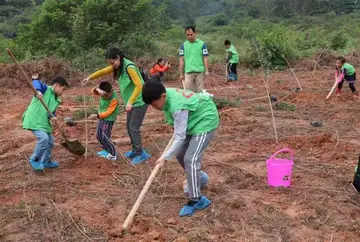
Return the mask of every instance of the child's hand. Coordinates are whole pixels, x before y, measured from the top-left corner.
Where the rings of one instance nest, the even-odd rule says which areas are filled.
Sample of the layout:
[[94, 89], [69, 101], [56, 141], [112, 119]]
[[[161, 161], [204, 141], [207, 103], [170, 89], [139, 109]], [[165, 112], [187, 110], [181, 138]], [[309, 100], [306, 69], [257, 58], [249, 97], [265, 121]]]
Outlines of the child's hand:
[[98, 115], [96, 114], [90, 114], [92, 115], [88, 116], [88, 119], [93, 120], [98, 118]]
[[57, 117], [53, 116], [49, 119], [52, 121], [57, 121]]
[[102, 96], [106, 94], [107, 93], [99, 88], [96, 88], [97, 93], [101, 96]]
[[165, 158], [161, 157], [156, 161], [156, 164], [159, 164], [160, 168], [164, 166], [165, 164]]
[[32, 80], [37, 80], [39, 77], [38, 73], [34, 73], [32, 76]]
[[42, 93], [38, 91], [36, 95], [36, 96], [38, 99], [42, 99], [43, 98], [43, 94]]

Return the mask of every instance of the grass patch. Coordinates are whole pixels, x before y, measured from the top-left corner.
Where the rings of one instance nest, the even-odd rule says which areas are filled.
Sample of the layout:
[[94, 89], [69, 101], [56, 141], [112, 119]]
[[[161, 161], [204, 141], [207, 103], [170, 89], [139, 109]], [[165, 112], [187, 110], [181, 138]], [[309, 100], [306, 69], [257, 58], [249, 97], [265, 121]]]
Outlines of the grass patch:
[[237, 107], [241, 105], [242, 101], [241, 99], [237, 99], [234, 101], [229, 100], [224, 98], [215, 98], [214, 96], [213, 100], [215, 104], [218, 109], [221, 109], [225, 107]]
[[[84, 99], [83, 95], [79, 95], [72, 98], [74, 99], [72, 101], [76, 103], [83, 103], [84, 101]], [[93, 96], [85, 96], [85, 101], [88, 102], [93, 102], [94, 100]]]
[[296, 110], [296, 106], [294, 104], [290, 104], [285, 102], [277, 102], [276, 104], [276, 108], [277, 110], [290, 111], [294, 111]]
[[[75, 111], [74, 110], [73, 116], [74, 120], [80, 120], [85, 118], [85, 109], [80, 109]], [[90, 116], [92, 114], [96, 114], [98, 113], [98, 109], [95, 107], [88, 107], [86, 111], [87, 111], [87, 116], [86, 118]]]
[[254, 76], [256, 73], [252, 70], [254, 69], [249, 68], [248, 70], [247, 68], [247, 72], [248, 76]]
[[266, 112], [267, 108], [261, 105], [256, 105], [255, 108], [256, 111], [259, 112]]

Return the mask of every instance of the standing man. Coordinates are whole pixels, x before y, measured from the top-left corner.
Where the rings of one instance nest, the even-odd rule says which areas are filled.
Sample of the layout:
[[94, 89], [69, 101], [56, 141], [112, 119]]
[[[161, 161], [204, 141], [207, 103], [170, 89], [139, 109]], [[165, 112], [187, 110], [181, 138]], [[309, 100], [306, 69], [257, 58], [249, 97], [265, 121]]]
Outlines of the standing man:
[[187, 41], [181, 45], [179, 52], [180, 58], [180, 65], [179, 69], [180, 73], [180, 80], [185, 82], [185, 88], [194, 92], [201, 92], [204, 88], [204, 74], [208, 77], [208, 51], [205, 42], [197, 38], [196, 37], [196, 32], [194, 26], [187, 26], [185, 32], [187, 37]]
[[238, 80], [237, 69], [237, 65], [239, 62], [239, 57], [238, 53], [236, 49], [231, 43], [229, 40], [226, 40], [224, 44], [225, 44], [227, 51], [226, 49], [227, 54], [226, 61], [228, 75], [227, 78], [228, 81], [236, 81]]

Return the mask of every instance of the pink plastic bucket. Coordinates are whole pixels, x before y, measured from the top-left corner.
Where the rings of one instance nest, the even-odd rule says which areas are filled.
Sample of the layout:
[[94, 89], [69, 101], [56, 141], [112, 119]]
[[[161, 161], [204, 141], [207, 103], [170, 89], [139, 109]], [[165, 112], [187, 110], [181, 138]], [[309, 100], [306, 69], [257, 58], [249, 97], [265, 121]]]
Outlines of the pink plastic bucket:
[[[275, 187], [281, 187], [279, 186], [289, 187], [291, 182], [292, 170], [294, 162], [294, 152], [290, 149], [286, 148], [278, 151], [270, 157], [270, 159], [266, 161], [267, 168], [268, 184], [269, 185]], [[281, 153], [286, 153], [284, 152], [292, 154], [291, 155], [291, 159], [289, 160], [276, 158], [277, 155]]]

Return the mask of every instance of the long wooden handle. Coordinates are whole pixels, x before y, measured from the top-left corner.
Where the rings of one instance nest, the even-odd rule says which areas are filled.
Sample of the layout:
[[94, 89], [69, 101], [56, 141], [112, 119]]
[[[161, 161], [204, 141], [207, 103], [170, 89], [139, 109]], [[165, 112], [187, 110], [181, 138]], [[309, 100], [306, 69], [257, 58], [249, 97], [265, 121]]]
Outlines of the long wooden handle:
[[225, 66], [225, 81], [228, 81], [228, 67], [226, 63]]
[[[31, 88], [35, 95], [39, 94], [38, 93], [37, 91], [33, 86], [31, 80], [27, 75], [22, 68], [18, 63], [15, 57], [12, 52], [8, 47], [7, 50], [6, 48], [8, 54], [15, 64], [18, 69], [20, 70], [24, 77], [29, 87]], [[42, 98], [39, 98], [40, 101], [48, 113], [51, 117], [55, 117], [54, 116], [51, 112]], [[55, 120], [55, 124], [58, 129], [59, 129], [62, 136], [66, 141], [67, 139], [67, 137], [63, 130], [60, 127], [56, 121]]]
[[329, 98], [333, 92], [337, 85], [337, 80], [335, 80], [335, 82], [330, 91], [326, 98], [326, 99], [330, 99]]
[[[145, 195], [153, 181], [158, 172], [160, 168], [160, 166], [158, 163], [153, 170], [147, 181], [140, 194], [132, 208], [125, 221], [122, 226], [122, 231], [124, 232], [129, 227], [132, 222], [135, 215]], [[172, 137], [164, 151], [162, 155], [164, 155], [170, 147], [172, 145], [174, 138], [174, 136], [172, 136]]]

